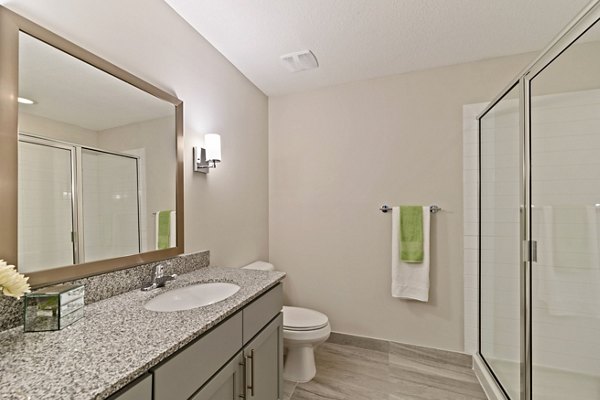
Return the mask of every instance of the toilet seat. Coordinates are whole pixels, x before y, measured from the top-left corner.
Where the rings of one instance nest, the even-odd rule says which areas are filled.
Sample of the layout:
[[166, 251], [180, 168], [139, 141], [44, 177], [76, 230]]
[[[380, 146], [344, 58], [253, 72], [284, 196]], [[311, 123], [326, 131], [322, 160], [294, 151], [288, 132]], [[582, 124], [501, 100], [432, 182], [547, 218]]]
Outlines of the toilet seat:
[[283, 328], [284, 330], [293, 331], [309, 331], [318, 330], [327, 326], [329, 322], [328, 317], [324, 314], [314, 310], [299, 307], [283, 306], [283, 313], [284, 318]]

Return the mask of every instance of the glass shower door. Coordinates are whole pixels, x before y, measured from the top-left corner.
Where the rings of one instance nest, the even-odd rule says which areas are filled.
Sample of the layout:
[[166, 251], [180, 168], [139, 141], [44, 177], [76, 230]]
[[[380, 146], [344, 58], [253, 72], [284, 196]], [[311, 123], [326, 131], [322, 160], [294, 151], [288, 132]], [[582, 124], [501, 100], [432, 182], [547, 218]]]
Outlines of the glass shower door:
[[531, 237], [537, 244], [537, 262], [532, 263], [532, 399], [569, 399], [588, 400], [600, 398], [600, 145], [600, 29], [597, 23], [593, 27], [530, 81], [531, 101]]
[[512, 400], [521, 399], [521, 351], [520, 272], [520, 210], [521, 200], [520, 145], [519, 88], [516, 84], [512, 89], [492, 107], [480, 120], [480, 345], [479, 352], [507, 396]]
[[50, 267], [58, 267], [70, 265], [76, 262], [76, 248], [73, 241], [74, 224], [73, 183], [74, 148], [60, 145], [33, 138], [27, 139], [23, 136], [18, 145], [18, 189], [18, 218], [19, 222], [18, 239], [18, 265], [20, 271], [33, 272]]
[[138, 185], [138, 162], [137, 158], [84, 148], [81, 148], [81, 168], [83, 207], [83, 257], [85, 262], [136, 254], [140, 252], [139, 200]]

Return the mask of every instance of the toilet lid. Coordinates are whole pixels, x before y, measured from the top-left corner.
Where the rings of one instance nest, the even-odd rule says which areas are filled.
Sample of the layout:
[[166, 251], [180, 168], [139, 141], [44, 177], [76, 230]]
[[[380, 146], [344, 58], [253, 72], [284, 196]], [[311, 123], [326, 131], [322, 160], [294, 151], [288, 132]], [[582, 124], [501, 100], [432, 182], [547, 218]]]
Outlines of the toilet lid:
[[325, 327], [328, 323], [328, 318], [325, 314], [309, 309], [297, 307], [284, 306], [283, 309], [284, 329], [300, 331], [301, 330], [316, 330]]

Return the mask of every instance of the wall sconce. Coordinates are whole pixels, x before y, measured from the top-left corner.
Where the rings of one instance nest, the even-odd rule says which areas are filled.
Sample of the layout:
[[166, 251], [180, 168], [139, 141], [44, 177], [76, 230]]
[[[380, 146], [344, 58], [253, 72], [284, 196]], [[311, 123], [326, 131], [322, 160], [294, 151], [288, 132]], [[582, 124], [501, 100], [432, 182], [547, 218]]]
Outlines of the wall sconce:
[[209, 133], [204, 136], [205, 147], [200, 148], [196, 146], [193, 148], [194, 172], [209, 173], [210, 168], [216, 168], [216, 164], [221, 161], [221, 143], [219, 134]]

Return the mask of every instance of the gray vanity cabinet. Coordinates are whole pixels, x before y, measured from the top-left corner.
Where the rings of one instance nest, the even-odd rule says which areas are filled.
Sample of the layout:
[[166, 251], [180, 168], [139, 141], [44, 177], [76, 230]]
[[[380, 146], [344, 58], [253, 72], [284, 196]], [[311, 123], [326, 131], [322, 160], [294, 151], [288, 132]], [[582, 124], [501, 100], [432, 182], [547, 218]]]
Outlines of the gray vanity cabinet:
[[283, 314], [281, 314], [271, 322], [251, 341], [246, 346], [243, 351], [246, 362], [246, 399], [251, 400], [276, 400], [282, 398], [283, 382], [282, 378], [283, 358]]
[[240, 350], [242, 335], [242, 316], [239, 312], [191, 344], [157, 367], [152, 371], [154, 376], [154, 400], [187, 400], [216, 372], [223, 366], [227, 364], [228, 360]]
[[240, 395], [243, 391], [245, 381], [243, 377], [244, 371], [244, 358], [241, 351], [222, 369], [197, 393], [189, 400], [238, 400], [242, 398]]
[[152, 400], [152, 374], [146, 373], [135, 381], [119, 391], [108, 398], [108, 400]]
[[254, 339], [223, 368], [197, 393], [189, 400], [276, 400], [282, 398], [282, 376], [283, 348], [282, 344], [283, 324], [283, 317], [281, 313], [270, 322]]
[[283, 383], [282, 378], [283, 356], [283, 316], [281, 312], [283, 304], [282, 284], [279, 284], [232, 316], [151, 370], [153, 377], [153, 400], [276, 400], [281, 398]]

